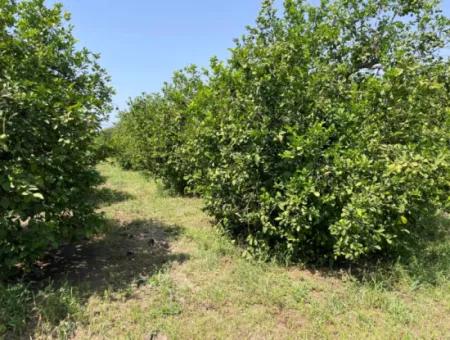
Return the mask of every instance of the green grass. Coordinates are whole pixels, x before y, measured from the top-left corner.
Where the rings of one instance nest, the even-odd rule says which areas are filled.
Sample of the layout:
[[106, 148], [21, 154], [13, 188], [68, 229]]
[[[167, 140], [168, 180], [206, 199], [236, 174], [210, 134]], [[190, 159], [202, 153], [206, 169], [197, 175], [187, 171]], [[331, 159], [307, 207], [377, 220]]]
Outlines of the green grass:
[[6, 337], [101, 339], [142, 339], [146, 337], [177, 339], [246, 339], [328, 339], [342, 338], [361, 339], [446, 339], [450, 333], [450, 243], [448, 218], [438, 217], [433, 222], [441, 232], [440, 237], [419, 240], [414, 249], [394, 263], [341, 270], [303, 268], [299, 266], [284, 267], [275, 263], [262, 263], [244, 259], [239, 248], [217, 231], [202, 210], [202, 201], [195, 198], [172, 197], [154, 182], [135, 172], [124, 171], [111, 164], [103, 164], [98, 168], [107, 180], [100, 190], [103, 211], [109, 222], [104, 234], [82, 244], [68, 263], [60, 266], [51, 277], [54, 283], [36, 288], [18, 285], [0, 286], [0, 332]]

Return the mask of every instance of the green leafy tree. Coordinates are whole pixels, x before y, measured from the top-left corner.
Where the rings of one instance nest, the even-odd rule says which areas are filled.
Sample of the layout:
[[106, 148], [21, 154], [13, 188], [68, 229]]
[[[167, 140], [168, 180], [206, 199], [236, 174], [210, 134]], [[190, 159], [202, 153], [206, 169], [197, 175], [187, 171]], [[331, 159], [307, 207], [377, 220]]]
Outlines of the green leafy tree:
[[353, 260], [372, 253], [399, 245], [405, 236], [417, 228], [420, 217], [434, 212], [446, 204], [449, 191], [449, 63], [440, 56], [440, 49], [448, 45], [449, 22], [438, 9], [436, 1], [405, 2], [401, 1], [322, 1], [318, 8], [301, 1], [285, 1], [285, 16], [278, 17], [270, 1], [265, 1], [256, 26], [236, 45], [228, 65], [218, 70], [219, 75], [213, 88], [220, 103], [215, 113], [217, 120], [211, 131], [220, 147], [220, 162], [209, 170], [206, 186], [207, 209], [233, 234], [244, 238], [253, 254], [280, 253], [283, 257], [312, 259], [335, 257]]
[[[121, 166], [127, 169], [146, 170], [156, 173], [159, 162], [155, 150], [159, 149], [160, 138], [164, 132], [158, 131], [162, 126], [160, 113], [164, 112], [163, 105], [160, 95], [143, 95], [132, 100], [128, 103], [129, 109], [119, 113], [119, 123], [115, 126], [112, 138], [113, 149], [115, 150], [116, 158]], [[155, 161], [149, 162], [150, 159]]]
[[22, 1], [0, 0], [0, 259], [1, 273], [9, 272], [20, 265], [25, 266], [40, 256], [47, 250], [63, 242], [83, 235], [94, 227], [95, 213], [87, 198], [93, 185], [98, 182], [98, 176], [93, 167], [96, 161], [93, 146], [93, 140], [105, 115], [110, 109], [109, 104], [112, 91], [108, 84], [108, 77], [96, 61], [98, 56], [85, 49], [76, 49], [76, 41], [67, 22], [69, 15], [62, 12], [62, 6], [46, 7], [43, 0], [28, 0]]
[[97, 161], [104, 161], [110, 158], [115, 156], [114, 152], [113, 143], [112, 139], [114, 131], [114, 127], [108, 127], [110, 128], [105, 128], [100, 131], [94, 140], [94, 149], [96, 156]]
[[194, 133], [197, 128], [199, 121], [198, 105], [194, 106], [194, 99], [205, 86], [203, 78], [204, 74], [198, 70], [194, 65], [181, 71], [175, 72], [172, 82], [165, 84], [161, 92], [157, 94], [143, 95], [130, 101], [128, 110], [121, 113], [119, 122], [113, 137], [113, 144], [118, 154], [117, 158], [120, 164], [127, 168], [145, 170], [164, 180], [165, 184], [176, 192], [185, 193], [194, 187], [189, 182], [193, 169], [193, 163], [197, 157], [190, 154], [191, 150], [187, 147], [189, 142], [195, 140]]

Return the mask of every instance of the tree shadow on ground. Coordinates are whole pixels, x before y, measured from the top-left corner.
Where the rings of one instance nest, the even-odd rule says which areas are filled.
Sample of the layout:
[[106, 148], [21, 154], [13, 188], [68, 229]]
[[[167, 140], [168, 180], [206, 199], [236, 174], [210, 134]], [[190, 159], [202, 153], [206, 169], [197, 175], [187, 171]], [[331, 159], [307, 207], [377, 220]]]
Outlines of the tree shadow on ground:
[[182, 231], [182, 227], [163, 224], [156, 220], [135, 220], [127, 222], [109, 221], [107, 224], [105, 233], [80, 243], [67, 245], [50, 254], [45, 261], [40, 262], [41, 273], [39, 281], [43, 282], [50, 279], [55, 282], [65, 282], [87, 294], [102, 293], [106, 289], [115, 291], [126, 288], [131, 284], [146, 278], [157, 272], [167, 264], [174, 262], [183, 262], [188, 259], [188, 254], [172, 253], [170, 242], [176, 240]]
[[27, 313], [18, 315], [19, 320], [26, 320], [26, 326], [24, 331], [7, 333], [7, 337], [14, 338], [32, 338], [42, 318], [56, 330], [62, 321], [71, 325], [70, 319], [74, 313], [74, 305], [84, 306], [90, 297], [95, 295], [102, 297], [105, 293], [126, 292], [134, 285], [145, 285], [153, 274], [157, 273], [172, 263], [181, 263], [189, 259], [188, 254], [172, 252], [171, 243], [181, 235], [183, 228], [178, 226], [165, 224], [157, 220], [147, 219], [139, 219], [126, 222], [107, 220], [104, 233], [88, 240], [73, 244], [66, 245], [51, 253], [37, 264], [38, 271], [28, 276], [25, 281], [31, 290], [26, 289], [17, 296], [21, 297], [25, 294], [35, 296], [24, 300], [28, 303]]
[[134, 196], [126, 192], [114, 190], [106, 187], [99, 187], [94, 190], [93, 195], [91, 199], [92, 203], [98, 206], [109, 206], [113, 204], [123, 202], [134, 198]]
[[306, 268], [311, 274], [342, 279], [349, 275], [361, 283], [371, 283], [389, 289], [395, 289], [396, 283], [406, 278], [417, 287], [424, 285], [434, 286], [450, 277], [450, 214], [443, 213], [420, 222], [418, 228], [405, 241], [402, 247], [396, 251], [381, 257], [367, 258], [355, 264], [347, 264], [343, 263], [328, 267], [321, 267], [307, 266]]

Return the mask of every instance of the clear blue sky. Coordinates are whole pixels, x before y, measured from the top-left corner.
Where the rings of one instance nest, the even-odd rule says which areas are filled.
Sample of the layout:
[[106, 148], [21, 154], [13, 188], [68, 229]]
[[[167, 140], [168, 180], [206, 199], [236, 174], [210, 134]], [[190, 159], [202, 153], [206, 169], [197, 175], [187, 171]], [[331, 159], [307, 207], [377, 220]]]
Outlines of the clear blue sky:
[[[202, 66], [208, 66], [210, 58], [215, 55], [222, 59], [228, 57], [228, 48], [233, 47], [233, 39], [243, 34], [246, 25], [253, 24], [260, 7], [260, 0], [129, 0], [125, 1], [113, 0], [47, 0], [48, 4], [62, 2], [66, 10], [72, 13], [72, 23], [75, 27], [74, 34], [82, 46], [101, 54], [100, 62], [112, 77], [112, 83], [117, 93], [114, 99], [114, 105], [124, 109], [129, 98], [137, 96], [143, 92], [155, 92], [160, 90], [163, 82], [169, 80], [174, 71], [193, 63]], [[114, 113], [110, 117], [114, 120]]]
[[[210, 58], [215, 55], [222, 59], [228, 57], [228, 48], [233, 47], [233, 39], [242, 35], [246, 25], [253, 24], [260, 7], [261, 0], [78, 0], [47, 0], [48, 3], [62, 2], [66, 10], [72, 13], [72, 23], [75, 27], [74, 33], [81, 45], [101, 54], [100, 62], [112, 77], [112, 83], [117, 92], [114, 98], [114, 105], [122, 109], [126, 107], [127, 100], [144, 92], [154, 92], [159, 91], [164, 81], [168, 81], [174, 71], [192, 63], [202, 66], [208, 66]], [[450, 16], [450, 0], [442, 0], [444, 11]], [[115, 120], [113, 112], [111, 119]], [[314, 4], [319, 0], [313, 0]]]

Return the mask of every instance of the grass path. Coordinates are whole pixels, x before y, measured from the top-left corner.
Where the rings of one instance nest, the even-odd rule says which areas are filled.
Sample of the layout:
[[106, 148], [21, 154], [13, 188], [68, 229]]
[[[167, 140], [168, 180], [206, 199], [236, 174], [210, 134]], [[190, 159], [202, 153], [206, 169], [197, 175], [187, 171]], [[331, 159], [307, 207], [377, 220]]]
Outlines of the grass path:
[[[408, 338], [448, 339], [450, 332], [450, 285], [449, 281], [450, 245], [448, 238], [429, 245], [421, 251], [421, 257], [408, 259], [404, 265], [399, 264], [388, 271], [379, 270], [366, 273], [364, 281], [344, 271], [324, 271], [282, 266], [245, 260], [240, 255], [239, 249], [214, 229], [208, 217], [203, 213], [201, 199], [170, 197], [156, 184], [137, 173], [124, 171], [111, 164], [103, 164], [98, 168], [107, 179], [101, 190], [104, 201], [102, 208], [110, 222], [108, 230], [104, 235], [72, 249], [72, 260], [65, 266], [66, 286], [77, 293], [75, 312], [68, 312], [64, 320], [44, 322], [33, 329], [36, 338], [52, 335], [82, 339], [324, 339], [397, 339]], [[425, 266], [428, 259], [435, 259]]]

